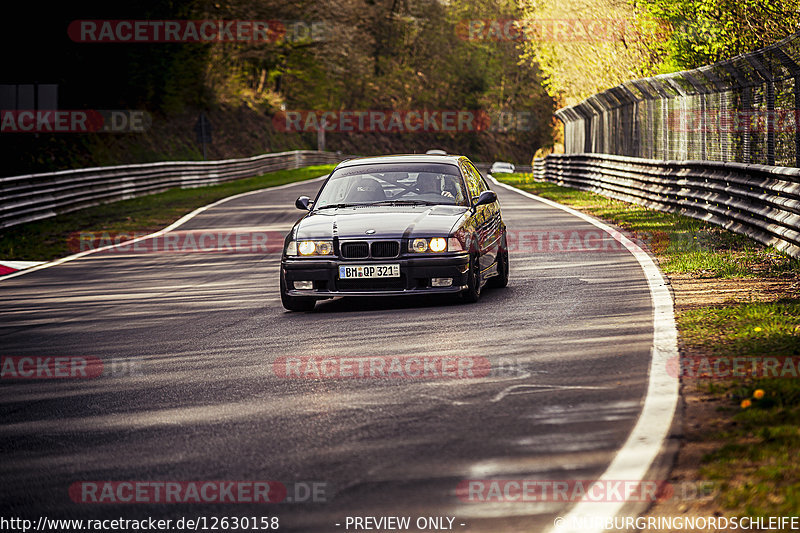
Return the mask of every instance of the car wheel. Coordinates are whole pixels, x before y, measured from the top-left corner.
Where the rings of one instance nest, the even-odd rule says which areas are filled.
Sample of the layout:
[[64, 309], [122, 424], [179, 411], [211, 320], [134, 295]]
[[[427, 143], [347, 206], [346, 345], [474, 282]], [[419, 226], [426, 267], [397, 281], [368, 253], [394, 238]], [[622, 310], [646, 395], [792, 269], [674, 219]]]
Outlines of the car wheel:
[[467, 303], [474, 303], [479, 299], [481, 290], [480, 267], [477, 255], [470, 257], [467, 287], [462, 293], [462, 300]]
[[281, 275], [280, 286], [281, 302], [285, 309], [298, 312], [310, 312], [315, 308], [316, 302], [316, 298], [302, 297], [296, 297], [288, 295], [286, 292], [287, 291], [285, 281]]
[[504, 234], [502, 244], [497, 257], [497, 269], [498, 275], [491, 278], [486, 284], [491, 284], [492, 287], [503, 288], [507, 286], [509, 279], [509, 255], [506, 240]]

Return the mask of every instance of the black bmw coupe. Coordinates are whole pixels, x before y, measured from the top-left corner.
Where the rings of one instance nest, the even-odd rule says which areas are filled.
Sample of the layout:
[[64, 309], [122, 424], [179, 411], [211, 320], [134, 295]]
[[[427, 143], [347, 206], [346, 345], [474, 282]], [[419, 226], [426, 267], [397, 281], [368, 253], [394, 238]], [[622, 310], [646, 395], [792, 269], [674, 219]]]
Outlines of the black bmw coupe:
[[485, 283], [503, 288], [508, 284], [509, 264], [505, 227], [497, 197], [467, 157], [448, 155], [396, 155], [353, 159], [340, 163], [327, 178], [314, 201], [304, 196], [297, 199], [296, 206], [309, 212], [297, 222], [286, 237], [281, 261], [280, 282], [281, 299], [285, 308], [294, 311], [311, 311], [317, 300], [343, 296], [383, 296], [459, 293], [465, 302], [476, 302]]

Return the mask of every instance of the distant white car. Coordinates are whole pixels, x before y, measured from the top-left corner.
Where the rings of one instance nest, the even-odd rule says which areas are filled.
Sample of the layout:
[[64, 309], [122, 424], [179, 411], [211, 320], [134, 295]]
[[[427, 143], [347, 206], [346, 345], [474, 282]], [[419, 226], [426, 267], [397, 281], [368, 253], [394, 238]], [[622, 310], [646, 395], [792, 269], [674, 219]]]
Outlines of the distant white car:
[[490, 174], [505, 173], [515, 173], [515, 167], [513, 164], [505, 162], [494, 162], [491, 167], [489, 171]]
[[447, 155], [446, 151], [437, 149], [431, 149], [426, 152], [427, 155]]

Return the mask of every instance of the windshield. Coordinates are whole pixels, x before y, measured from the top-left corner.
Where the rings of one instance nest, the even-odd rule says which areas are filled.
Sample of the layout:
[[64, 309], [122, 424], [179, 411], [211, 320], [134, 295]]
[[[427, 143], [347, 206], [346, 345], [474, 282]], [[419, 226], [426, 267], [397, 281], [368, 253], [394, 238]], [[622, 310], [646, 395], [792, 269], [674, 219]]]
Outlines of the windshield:
[[469, 205], [458, 167], [450, 164], [394, 164], [346, 166], [334, 172], [319, 194], [314, 208], [341, 207], [352, 205], [400, 205], [411, 204], [434, 205]]

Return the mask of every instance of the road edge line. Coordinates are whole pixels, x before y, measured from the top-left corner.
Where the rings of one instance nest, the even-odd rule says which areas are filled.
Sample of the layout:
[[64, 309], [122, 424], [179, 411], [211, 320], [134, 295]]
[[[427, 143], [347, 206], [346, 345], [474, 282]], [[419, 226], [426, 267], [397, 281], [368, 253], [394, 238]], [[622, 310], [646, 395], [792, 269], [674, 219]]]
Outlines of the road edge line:
[[[646, 277], [653, 307], [653, 342], [647, 392], [637, 421], [629, 436], [605, 471], [594, 484], [599, 484], [606, 481], [644, 481], [645, 477], [666, 446], [679, 400], [679, 380], [667, 373], [667, 361], [678, 356], [678, 336], [675, 322], [673, 302], [668, 283], [650, 255], [616, 229], [584, 213], [501, 182], [489, 176], [495, 184], [529, 198], [562, 210], [592, 224], [610, 235], [627, 249], [638, 261]], [[572, 507], [551, 530], [560, 533], [601, 533], [606, 529], [597, 525], [613, 520], [628, 502], [593, 502], [586, 496]], [[593, 493], [593, 486], [586, 490], [587, 495]]]
[[328, 174], [318, 177], [260, 189], [249, 191], [226, 197], [196, 209], [185, 215], [166, 227], [153, 233], [119, 243], [81, 252], [67, 256], [27, 269], [11, 273], [0, 277], [0, 283], [7, 280], [26, 274], [72, 261], [91, 254], [115, 248], [123, 245], [127, 246], [143, 240], [157, 237], [174, 230], [208, 209], [212, 208], [232, 200], [270, 190], [274, 190], [311, 182], [320, 181], [328, 177]]

